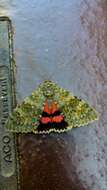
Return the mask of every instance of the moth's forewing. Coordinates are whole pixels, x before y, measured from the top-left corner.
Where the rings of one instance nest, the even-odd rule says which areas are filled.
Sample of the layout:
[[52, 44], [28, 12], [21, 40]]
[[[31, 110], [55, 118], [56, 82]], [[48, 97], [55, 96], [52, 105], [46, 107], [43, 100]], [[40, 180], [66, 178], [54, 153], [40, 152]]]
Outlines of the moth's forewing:
[[37, 129], [39, 118], [40, 114], [41, 115], [43, 107], [43, 104], [45, 100], [45, 96], [44, 98], [42, 91], [40, 87], [38, 87], [29, 97], [25, 98], [23, 102], [14, 109], [13, 114], [12, 112], [8, 119], [5, 126], [6, 126], [7, 129], [13, 132], [20, 132], [25, 133], [32, 132]]
[[89, 105], [89, 104], [82, 100], [81, 100], [76, 97], [72, 97], [68, 96], [65, 101], [65, 105], [63, 106], [62, 111], [66, 117], [66, 120], [68, 124], [68, 126], [78, 127], [86, 125], [98, 119], [98, 114], [95, 109], [90, 106]]

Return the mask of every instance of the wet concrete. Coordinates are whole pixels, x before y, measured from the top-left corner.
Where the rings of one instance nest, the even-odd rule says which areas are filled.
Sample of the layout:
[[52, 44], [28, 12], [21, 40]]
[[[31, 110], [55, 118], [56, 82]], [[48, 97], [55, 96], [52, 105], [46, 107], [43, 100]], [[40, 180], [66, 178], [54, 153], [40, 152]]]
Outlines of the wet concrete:
[[89, 102], [100, 114], [100, 119], [87, 127], [82, 127], [63, 134], [39, 135], [22, 135], [19, 139], [19, 145], [21, 157], [21, 186], [23, 190], [33, 189], [42, 190], [55, 190], [60, 189], [73, 190], [107, 190], [107, 137], [107, 127], [106, 129], [107, 121], [107, 52], [107, 14], [106, 12], [107, 2], [100, 0], [67, 0], [46, 0], [34, 1], [22, 0], [21, 2], [16, 0], [8, 1], [1, 1], [0, 8], [2, 14], [9, 15], [13, 21], [15, 37], [15, 55], [17, 66], [17, 96], [18, 102], [21, 102], [25, 96], [29, 95], [36, 87], [39, 83], [48, 78], [56, 82], [61, 86], [71, 91], [77, 96]]

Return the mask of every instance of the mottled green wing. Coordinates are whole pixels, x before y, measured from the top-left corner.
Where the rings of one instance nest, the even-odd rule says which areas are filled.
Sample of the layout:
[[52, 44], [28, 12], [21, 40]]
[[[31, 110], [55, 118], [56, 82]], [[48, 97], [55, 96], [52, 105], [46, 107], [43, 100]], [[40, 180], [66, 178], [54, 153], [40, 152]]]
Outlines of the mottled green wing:
[[19, 132], [26, 133], [35, 131], [38, 125], [38, 123], [39, 115], [40, 115], [42, 111], [43, 103], [45, 100], [45, 96], [44, 98], [43, 93], [40, 87], [38, 87], [29, 97], [25, 98], [23, 102], [15, 108], [13, 112], [9, 117], [5, 125], [8, 130], [14, 132]]
[[57, 86], [56, 87], [56, 93], [55, 99], [59, 104], [59, 106], [61, 110], [65, 117], [66, 122], [67, 120], [68, 125], [68, 129], [71, 129], [73, 127], [78, 127], [86, 125], [98, 119], [98, 115], [97, 111], [93, 108], [86, 102], [85, 101], [78, 98], [74, 96], [68, 91], [64, 90], [64, 89]]

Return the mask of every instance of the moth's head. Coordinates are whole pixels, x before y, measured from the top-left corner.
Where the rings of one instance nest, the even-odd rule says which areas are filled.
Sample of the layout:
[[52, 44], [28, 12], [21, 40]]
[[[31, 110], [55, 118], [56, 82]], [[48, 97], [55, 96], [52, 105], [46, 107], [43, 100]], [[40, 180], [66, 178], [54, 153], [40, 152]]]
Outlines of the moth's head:
[[47, 80], [43, 82], [45, 83], [42, 84], [42, 88], [43, 94], [46, 98], [51, 98], [49, 99], [53, 98], [53, 97], [55, 93], [55, 85], [56, 87], [55, 83], [54, 83], [51, 81]]

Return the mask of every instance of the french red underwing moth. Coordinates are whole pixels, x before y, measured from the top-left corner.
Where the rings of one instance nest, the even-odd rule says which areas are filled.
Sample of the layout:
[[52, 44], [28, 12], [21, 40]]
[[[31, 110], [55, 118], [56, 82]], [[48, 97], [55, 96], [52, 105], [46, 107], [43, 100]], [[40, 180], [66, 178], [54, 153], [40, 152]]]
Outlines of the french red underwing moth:
[[36, 90], [32, 92], [30, 96], [25, 98], [23, 102], [14, 109], [14, 110], [10, 115], [5, 125], [8, 130], [13, 132], [20, 133], [30, 133], [32, 132], [36, 134], [39, 133], [62, 132], [64, 132], [69, 130], [75, 127], [85, 126], [97, 119], [98, 119], [98, 114], [96, 110], [83, 100], [80, 99], [74, 96], [68, 91], [60, 87], [56, 84], [54, 82], [46, 80], [41, 84], [40, 84]]

